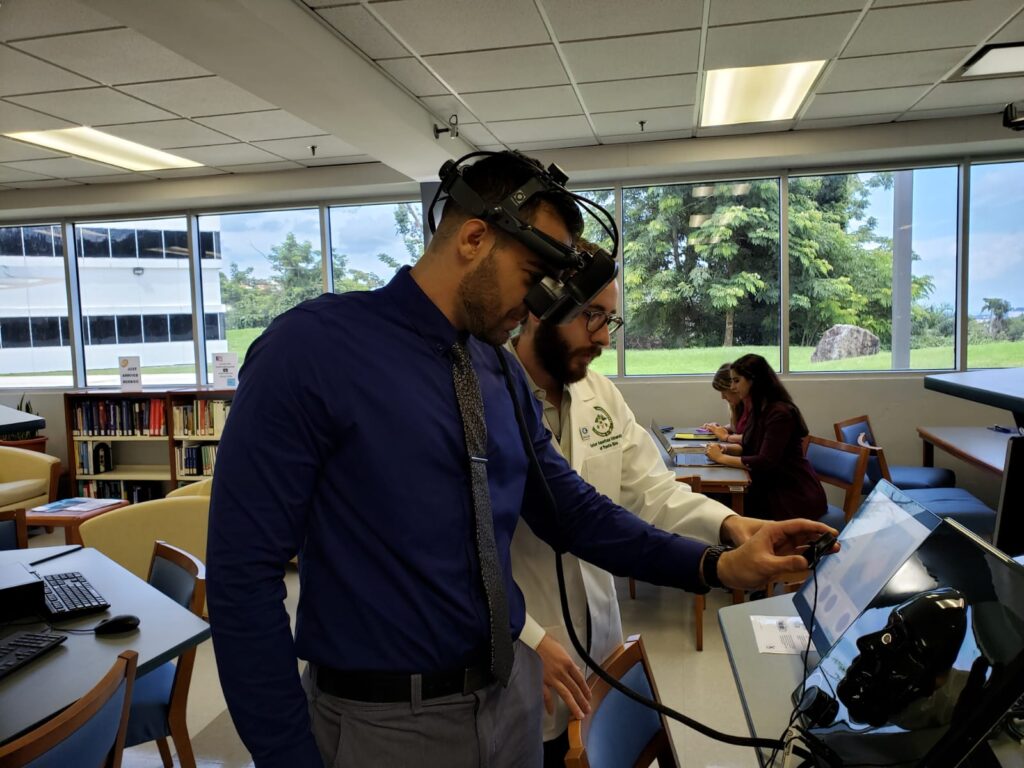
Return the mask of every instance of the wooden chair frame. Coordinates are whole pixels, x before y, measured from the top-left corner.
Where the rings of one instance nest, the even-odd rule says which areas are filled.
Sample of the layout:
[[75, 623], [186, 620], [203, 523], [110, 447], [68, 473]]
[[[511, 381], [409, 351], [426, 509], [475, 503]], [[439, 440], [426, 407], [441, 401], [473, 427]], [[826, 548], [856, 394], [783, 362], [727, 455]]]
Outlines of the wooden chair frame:
[[126, 681], [125, 697], [120, 722], [115, 741], [105, 763], [106, 768], [120, 768], [131, 701], [131, 696], [137, 665], [137, 652], [125, 651], [119, 655], [113, 666], [96, 685], [76, 702], [32, 731], [0, 747], [0, 768], [17, 768], [40, 757], [81, 728], [115, 695], [122, 681]]
[[[843, 427], [862, 422], [867, 425], [867, 432], [859, 434], [857, 444], [869, 450], [869, 456], [874, 455], [877, 459], [881, 477], [887, 481], [892, 482], [890, 470], [882, 447], [872, 443], [874, 433], [867, 415], [862, 415], [833, 423], [837, 442], [843, 442]], [[869, 432], [872, 439], [867, 438]]]
[[16, 509], [14, 510], [0, 511], [0, 522], [7, 521], [11, 521], [15, 522], [17, 548], [23, 549], [28, 547], [28, 535], [25, 509]]
[[[178, 657], [169, 701], [168, 722], [170, 733], [176, 747], [179, 761], [183, 768], [195, 768], [196, 764], [186, 720], [187, 701], [197, 648], [193, 646]], [[163, 559], [191, 574], [195, 580], [195, 585], [188, 609], [202, 618], [205, 601], [205, 566], [199, 559], [187, 552], [163, 541], [155, 542], [147, 580], [151, 577], [156, 560]], [[155, 740], [164, 766], [170, 768], [173, 764], [167, 738], [160, 738]]]
[[869, 447], [861, 445], [851, 445], [847, 443], [809, 435], [804, 438], [803, 450], [806, 457], [810, 444], [816, 444], [831, 449], [859, 455], [854, 471], [854, 478], [850, 483], [840, 478], [826, 475], [815, 469], [815, 473], [821, 482], [840, 488], [844, 491], [844, 501], [842, 507], [847, 523], [859, 507], [861, 502], [863, 482], [870, 453]]
[[[640, 635], [632, 635], [602, 663], [602, 668], [615, 679], [619, 679], [637, 663], [641, 662], [655, 701], [661, 700]], [[678, 768], [680, 764], [670, 737], [667, 721], [664, 715], [659, 715], [662, 726], [637, 758], [634, 766], [649, 766], [657, 759], [660, 768]], [[586, 750], [592, 718], [592, 714], [583, 719], [570, 721], [568, 730], [569, 750], [565, 759], [566, 768], [590, 768]], [[604, 700], [613, 690], [610, 685], [593, 673], [587, 680], [591, 693], [591, 713], [597, 712]]]

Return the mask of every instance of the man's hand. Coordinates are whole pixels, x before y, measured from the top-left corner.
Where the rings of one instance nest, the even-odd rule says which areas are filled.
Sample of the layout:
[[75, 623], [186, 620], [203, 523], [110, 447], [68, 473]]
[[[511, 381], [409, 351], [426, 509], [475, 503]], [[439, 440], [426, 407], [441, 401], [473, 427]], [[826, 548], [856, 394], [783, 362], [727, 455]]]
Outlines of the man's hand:
[[730, 515], [723, 520], [720, 529], [720, 541], [725, 544], [730, 544], [734, 546], [738, 546], [743, 544], [765, 525], [767, 521], [755, 518], [749, 518], [738, 515]]
[[590, 710], [590, 692], [582, 673], [573, 660], [562, 646], [547, 633], [535, 649], [543, 662], [543, 684], [542, 689], [545, 708], [549, 715], [554, 713], [555, 706], [552, 691], [562, 698], [567, 705], [573, 719], [582, 719]]
[[838, 535], [837, 531], [822, 523], [804, 519], [796, 519], [778, 522], [768, 521], [742, 545], [736, 549], [723, 553], [718, 562], [718, 578], [728, 588], [753, 589], [762, 587], [781, 575], [807, 569], [807, 561], [797, 553], [808, 544], [827, 532]]

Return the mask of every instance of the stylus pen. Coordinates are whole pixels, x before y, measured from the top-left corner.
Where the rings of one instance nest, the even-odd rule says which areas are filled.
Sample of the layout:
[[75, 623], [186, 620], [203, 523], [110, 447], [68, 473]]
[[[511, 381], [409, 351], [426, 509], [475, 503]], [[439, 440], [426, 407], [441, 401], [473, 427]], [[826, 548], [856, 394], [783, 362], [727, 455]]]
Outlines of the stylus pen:
[[81, 549], [83, 545], [74, 545], [73, 547], [30, 562], [29, 565], [34, 566], [56, 559]]

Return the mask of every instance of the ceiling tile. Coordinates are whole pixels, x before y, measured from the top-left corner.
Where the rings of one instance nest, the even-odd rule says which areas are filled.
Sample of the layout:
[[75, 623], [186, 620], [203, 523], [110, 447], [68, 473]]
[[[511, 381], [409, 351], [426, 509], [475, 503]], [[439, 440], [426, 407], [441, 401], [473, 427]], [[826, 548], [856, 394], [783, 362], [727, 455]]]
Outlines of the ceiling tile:
[[125, 173], [125, 169], [115, 167], [75, 157], [65, 157], [61, 158], [12, 162], [6, 166], [21, 170], [42, 175], [63, 178], [74, 178]]
[[620, 0], [543, 0], [543, 7], [560, 42], [660, 32], [667, 30], [696, 29], [702, 25], [702, 0], [633, 0], [627, 3]]
[[597, 112], [677, 106], [695, 103], [697, 75], [674, 75], [660, 77], [581, 84], [580, 89], [586, 109], [592, 112]]
[[22, 38], [64, 34], [89, 30], [122, 26], [113, 19], [73, 0], [4, 0], [0, 25], [0, 40], [13, 40]]
[[38, 173], [34, 173], [26, 171], [7, 165], [0, 165], [0, 182], [10, 184], [15, 182], [41, 180], [46, 178], [46, 176]]
[[310, 160], [304, 160], [300, 163], [307, 167], [336, 166], [379, 162], [367, 155], [356, 155], [354, 156], [329, 158], [318, 158]]
[[270, 172], [299, 169], [304, 167], [298, 163], [290, 161], [280, 160], [275, 162], [221, 166], [223, 170], [233, 173], [251, 173]]
[[162, 179], [218, 175], [224, 175], [224, 172], [217, 168], [206, 166], [186, 168], [163, 169], [149, 172], [154, 177]]
[[[310, 137], [254, 142], [254, 146], [258, 147], [288, 160], [305, 161], [314, 157], [325, 158], [331, 158], [358, 155], [362, 154], [357, 148], [331, 135], [320, 135]], [[312, 155], [309, 146], [316, 146], [316, 154]]]
[[104, 176], [78, 177], [77, 181], [84, 183], [91, 184], [130, 183], [148, 181], [152, 181], [154, 177], [144, 173], [127, 173], [123, 174], [115, 174]]
[[188, 148], [180, 148], [173, 153], [206, 165], [218, 167], [243, 164], [277, 162], [279, 158], [258, 148], [242, 143]]
[[938, 50], [842, 59], [834, 63], [825, 80], [818, 89], [819, 93], [862, 90], [909, 85], [932, 84], [941, 79], [970, 53], [972, 48], [965, 47]]
[[[640, 140], [648, 133], [675, 131], [688, 131], [693, 125], [693, 106], [592, 114], [591, 116], [599, 136], [613, 135], [636, 134]], [[638, 124], [641, 120], [645, 121], [643, 131]]]
[[992, 38], [991, 42], [1000, 43], [1019, 42], [1024, 41], [1024, 11], [1022, 11], [1011, 21], [996, 35]]
[[181, 119], [104, 126], [102, 130], [125, 139], [159, 149], [171, 149], [185, 146], [189, 147], [227, 143], [233, 140], [229, 136], [191, 121]]
[[874, 115], [862, 115], [805, 120], [801, 121], [794, 127], [798, 130], [817, 129], [823, 129], [893, 122], [899, 116], [899, 112]]
[[715, 27], [708, 30], [704, 67], [709, 70], [714, 69], [756, 66], [836, 58], [844, 40], [858, 17], [855, 12], [723, 27]]
[[551, 87], [469, 94], [464, 95], [466, 102], [481, 121], [487, 122], [555, 116], [577, 115], [583, 113], [572, 86], [565, 85]]
[[82, 125], [91, 126], [154, 120], [173, 117], [170, 113], [109, 88], [90, 88], [81, 90], [61, 91], [23, 96], [8, 97], [9, 101]]
[[0, 44], [0, 96], [34, 93], [48, 91], [93, 86], [94, 82], [32, 57], [27, 54]]
[[480, 124], [474, 124], [460, 127], [460, 137], [464, 139], [471, 144], [478, 147], [492, 144], [498, 139], [487, 126]]
[[960, 46], [973, 46], [983, 39], [1020, 8], [1019, 0], [988, 0], [982, 3], [970, 0], [952, 2], [873, 9], [868, 13], [844, 52], [844, 56], [858, 56]]
[[[548, 43], [550, 38], [532, 0], [400, 0], [370, 6], [415, 52], [422, 56], [471, 50], [482, 50]], [[457, 23], [457, 28], [453, 30], [453, 23]]]
[[692, 138], [692, 130], [684, 130], [682, 131], [658, 132], [646, 133], [640, 136], [634, 134], [612, 135], [602, 136], [601, 140], [603, 144], [614, 144], [633, 143], [641, 141], [647, 142], [652, 141], [685, 139]]
[[1003, 108], [1003, 104], [989, 104], [987, 105], [976, 105], [946, 109], [922, 110], [915, 109], [905, 113], [899, 118], [899, 122], [930, 119], [939, 119], [980, 115], [988, 114], [993, 116], [994, 121], [997, 125], [1001, 120], [1001, 115]]
[[43, 179], [17, 182], [11, 182], [7, 185], [11, 188], [23, 189], [66, 187], [80, 185], [79, 182], [61, 179]]
[[23, 160], [52, 158], [62, 156], [61, 153], [54, 152], [34, 145], [0, 137], [0, 162]]
[[417, 60], [413, 58], [406, 58], [379, 62], [380, 66], [412, 93], [418, 97], [448, 94], [448, 90]]
[[118, 29], [22, 41], [14, 44], [15, 47], [105, 84], [116, 84], [189, 77], [209, 74], [206, 70], [130, 29]]
[[478, 122], [479, 118], [455, 96], [449, 94], [447, 95], [422, 97], [420, 100], [423, 104], [436, 118], [441, 123], [445, 123], [450, 115], [455, 114], [458, 118], [461, 127], [467, 124]]
[[456, 92], [463, 93], [566, 84], [568, 79], [553, 46], [546, 45], [523, 48], [484, 51], [428, 57], [426, 61]]
[[[562, 139], [546, 141], [522, 142], [518, 142], [512, 145], [512, 148], [525, 152], [531, 152], [547, 150], [587, 146], [596, 146], [598, 142], [592, 137], [588, 139], [577, 138], [571, 139]], [[491, 151], [501, 151], [505, 147], [499, 146], [496, 150], [492, 149]]]
[[1024, 76], [1017, 77], [972, 81], [953, 82], [940, 84], [914, 108], [923, 110], [951, 108], [969, 106], [993, 104], [1003, 105], [1010, 101], [1020, 99], [1024, 93]]
[[324, 131], [282, 110], [247, 113], [200, 118], [195, 119], [199, 123], [244, 141], [255, 141], [321, 135]]
[[766, 2], [762, 0], [711, 0], [709, 25], [713, 26], [764, 21], [773, 19], [805, 17], [825, 12], [860, 11], [864, 5], [864, 0], [830, 0], [826, 3], [821, 0], [786, 0], [782, 2]]
[[45, 130], [74, 127], [72, 123], [45, 115], [35, 111], [0, 100], [0, 133], [8, 133], [22, 131]]
[[489, 128], [503, 143], [510, 144], [532, 141], [543, 141], [578, 138], [590, 142], [593, 138], [593, 132], [584, 116], [573, 116], [571, 117], [561, 117], [490, 123]]
[[273, 109], [273, 105], [219, 77], [213, 76], [121, 86], [120, 90], [184, 117], [208, 116], [269, 109]]
[[853, 116], [861, 114], [880, 114], [905, 111], [928, 90], [928, 86], [913, 86], [878, 90], [816, 95], [803, 118], [810, 119]]
[[318, 11], [319, 15], [355, 46], [371, 59], [404, 57], [409, 55], [409, 51], [397, 41], [377, 19], [360, 4], [339, 7], [327, 8]]
[[700, 37], [700, 31], [686, 31], [563, 44], [562, 48], [574, 77], [578, 83], [593, 82], [695, 72], [697, 68]]

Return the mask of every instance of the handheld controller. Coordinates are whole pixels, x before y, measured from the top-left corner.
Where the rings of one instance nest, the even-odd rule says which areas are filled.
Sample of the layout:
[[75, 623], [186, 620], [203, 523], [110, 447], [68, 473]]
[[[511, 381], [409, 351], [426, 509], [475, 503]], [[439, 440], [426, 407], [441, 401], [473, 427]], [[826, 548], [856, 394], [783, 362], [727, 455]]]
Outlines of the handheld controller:
[[815, 568], [821, 558], [831, 553], [834, 546], [837, 540], [836, 536], [830, 533], [825, 533], [815, 541], [810, 543], [805, 550], [801, 553], [806, 560], [809, 568]]

